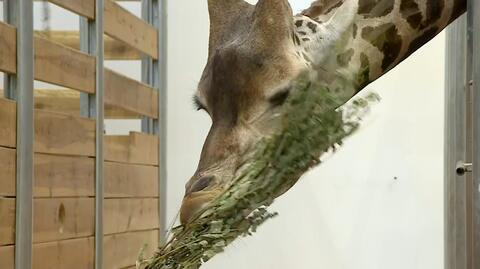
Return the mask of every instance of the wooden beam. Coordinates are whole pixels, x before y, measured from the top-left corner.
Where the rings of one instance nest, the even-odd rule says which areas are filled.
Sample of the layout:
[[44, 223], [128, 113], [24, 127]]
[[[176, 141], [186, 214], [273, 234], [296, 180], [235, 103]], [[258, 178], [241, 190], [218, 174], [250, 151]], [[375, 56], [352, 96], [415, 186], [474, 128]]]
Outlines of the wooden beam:
[[[95, 123], [93, 120], [59, 113], [40, 110], [35, 110], [35, 152], [42, 153], [77, 156], [94, 156], [94, 147]], [[158, 136], [133, 132], [128, 136], [106, 136], [106, 161], [126, 163], [158, 166]], [[15, 122], [16, 112], [16, 106], [15, 102], [0, 98], [0, 146], [15, 148], [16, 126]]]
[[11, 147], [16, 147], [16, 102], [12, 101], [2, 98], [0, 98], [0, 146]]
[[[33, 269], [54, 269], [93, 268], [94, 260], [94, 237], [83, 238], [45, 243], [38, 243], [34, 244], [33, 259]], [[134, 266], [140, 250], [145, 245], [145, 256], [151, 256], [158, 246], [157, 240], [158, 236], [158, 230], [147, 231], [110, 235], [105, 236], [104, 245], [104, 268], [109, 269], [113, 269], [124, 268]], [[0, 247], [0, 268], [5, 269], [14, 269], [14, 246]]]
[[94, 268], [94, 238], [92, 237], [79, 239], [67, 240], [46, 243], [34, 244], [33, 259], [33, 269], [71, 269], [69, 268], [87, 269]]
[[[94, 197], [90, 198], [34, 198], [33, 239], [35, 243], [40, 243], [51, 242], [70, 239], [90, 237], [94, 235], [94, 222], [95, 218]], [[158, 229], [159, 224], [158, 215], [158, 199], [150, 198], [129, 198], [127, 199], [105, 199], [104, 232], [107, 235]], [[15, 198], [0, 198], [0, 246], [11, 245], [15, 243]]]
[[131, 198], [127, 199], [104, 199], [104, 230], [105, 234], [112, 234], [144, 230], [158, 229], [159, 225], [158, 208], [158, 199], [148, 198], [144, 199]]
[[94, 158], [85, 157], [60, 156], [41, 154], [36, 153], [34, 158], [35, 164], [34, 173], [35, 171], [34, 196], [38, 198], [43, 197], [94, 197]]
[[109, 0], [105, 0], [104, 21], [105, 19], [105, 33], [110, 36], [118, 40], [120, 40], [133, 47], [158, 60], [158, 32], [154, 27], [143, 20], [137, 17], [113, 1]]
[[144, 197], [158, 197], [158, 167], [110, 162], [105, 162], [105, 197], [108, 198]]
[[[68, 197], [94, 197], [94, 159], [88, 157], [76, 156], [61, 156], [46, 154], [36, 153], [34, 158], [35, 164], [35, 174], [34, 197], [39, 198]], [[158, 197], [158, 168], [154, 166], [150, 166], [120, 163], [110, 162], [105, 162], [105, 198], [153, 198]], [[7, 197], [15, 197], [15, 171], [16, 153], [15, 149], [6, 148], [0, 147], [0, 170], [3, 174], [0, 178], [0, 196]]]
[[156, 91], [147, 85], [134, 80], [108, 69], [105, 69], [105, 103], [133, 112], [153, 118], [158, 118], [158, 91]]
[[35, 79], [46, 82], [70, 88], [88, 93], [95, 93], [95, 58], [89, 55], [56, 43], [44, 38], [36, 37], [35, 40]]
[[62, 114], [62, 113], [49, 112], [41, 110], [35, 110], [35, 152], [41, 153], [87, 156], [94, 156], [95, 152], [95, 124], [94, 120]]
[[6, 23], [0, 22], [0, 71], [6, 72], [11, 74], [16, 72], [16, 28]]
[[105, 144], [106, 148], [105, 155], [107, 161], [135, 164], [149, 165], [158, 166], [158, 137], [154, 135], [150, 135], [142, 133], [131, 132], [129, 136], [105, 136]]
[[53, 3], [61, 7], [71, 11], [79, 15], [86, 17], [90, 19], [94, 19], [95, 17], [95, 0], [80, 0], [82, 1], [74, 0], [49, 0], [49, 2]]
[[15, 196], [16, 182], [16, 150], [14, 149], [0, 147], [0, 174], [1, 172], [0, 181], [0, 196], [7, 196], [11, 197]]
[[0, 246], [14, 244], [15, 240], [15, 203], [15, 199], [11, 198], [0, 198]]
[[[57, 89], [53, 90], [45, 89], [37, 89], [35, 92], [35, 108], [59, 112], [71, 115], [78, 116], [80, 115], [80, 94], [78, 91], [66, 89]], [[110, 119], [139, 119], [142, 117], [141, 114], [129, 111], [116, 106], [108, 105], [108, 103], [105, 107], [105, 118]], [[0, 94], [2, 92], [0, 89]]]
[[34, 242], [47, 242], [84, 237], [93, 236], [95, 231], [94, 226], [95, 217], [94, 198], [40, 198], [34, 200], [34, 232], [33, 236]]
[[148, 257], [155, 251], [158, 246], [158, 230], [151, 231], [117, 234], [108, 236], [105, 237], [104, 246], [104, 268], [123, 268], [135, 265], [140, 249], [145, 246], [145, 256]]
[[5, 269], [14, 269], [14, 246], [8, 246], [4, 247], [0, 247], [0, 268]]
[[[104, 34], [104, 44], [105, 56], [104, 54], [106, 60], [141, 60], [141, 53], [135, 49], [128, 45], [123, 42], [114, 39]], [[79, 50], [80, 48], [80, 40], [78, 31], [37, 31], [36, 34], [40, 36], [74, 49]]]

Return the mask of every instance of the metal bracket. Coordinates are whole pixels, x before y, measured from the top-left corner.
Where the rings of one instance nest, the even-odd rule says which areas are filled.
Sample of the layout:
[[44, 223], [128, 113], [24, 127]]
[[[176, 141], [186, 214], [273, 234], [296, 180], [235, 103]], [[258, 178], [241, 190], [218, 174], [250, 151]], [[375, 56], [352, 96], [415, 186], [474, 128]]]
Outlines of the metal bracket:
[[456, 168], [456, 172], [458, 176], [462, 176], [466, 174], [467, 173], [469, 173], [473, 172], [473, 164], [471, 163], [465, 163], [461, 161], [459, 163], [458, 161]]

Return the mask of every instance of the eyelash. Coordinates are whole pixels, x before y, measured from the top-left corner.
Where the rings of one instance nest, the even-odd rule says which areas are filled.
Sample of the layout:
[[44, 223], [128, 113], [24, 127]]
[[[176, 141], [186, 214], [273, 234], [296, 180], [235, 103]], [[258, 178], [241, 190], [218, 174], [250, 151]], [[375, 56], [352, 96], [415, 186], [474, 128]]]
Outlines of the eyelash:
[[195, 110], [199, 111], [200, 110], [205, 110], [205, 108], [201, 102], [199, 101], [198, 97], [194, 96], [193, 96], [192, 100], [193, 104]]

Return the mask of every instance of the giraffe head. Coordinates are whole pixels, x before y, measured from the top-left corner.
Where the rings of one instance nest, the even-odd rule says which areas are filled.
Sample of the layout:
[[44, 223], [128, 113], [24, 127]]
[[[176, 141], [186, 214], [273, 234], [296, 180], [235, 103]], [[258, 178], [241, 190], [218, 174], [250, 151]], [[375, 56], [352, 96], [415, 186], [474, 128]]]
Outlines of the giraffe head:
[[186, 223], [209, 202], [219, 195], [233, 178], [235, 172], [243, 160], [246, 153], [262, 138], [269, 135], [275, 128], [277, 119], [283, 103], [289, 94], [289, 82], [304, 68], [304, 64], [296, 55], [293, 31], [294, 26], [292, 12], [287, 0], [259, 0], [256, 5], [251, 5], [241, 0], [209, 0], [210, 25], [209, 57], [194, 98], [198, 108], [204, 110], [210, 115], [212, 122], [211, 128], [204, 144], [197, 170], [187, 183], [181, 210], [181, 222]]

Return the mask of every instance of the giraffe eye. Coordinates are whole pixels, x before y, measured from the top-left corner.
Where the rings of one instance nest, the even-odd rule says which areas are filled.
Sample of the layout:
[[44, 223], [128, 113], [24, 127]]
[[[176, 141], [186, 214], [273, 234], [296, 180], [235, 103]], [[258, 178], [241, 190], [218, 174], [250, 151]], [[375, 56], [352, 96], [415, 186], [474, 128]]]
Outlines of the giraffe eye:
[[286, 89], [279, 91], [269, 98], [269, 101], [272, 106], [280, 106], [284, 104], [288, 97], [290, 93], [290, 88], [286, 88]]

